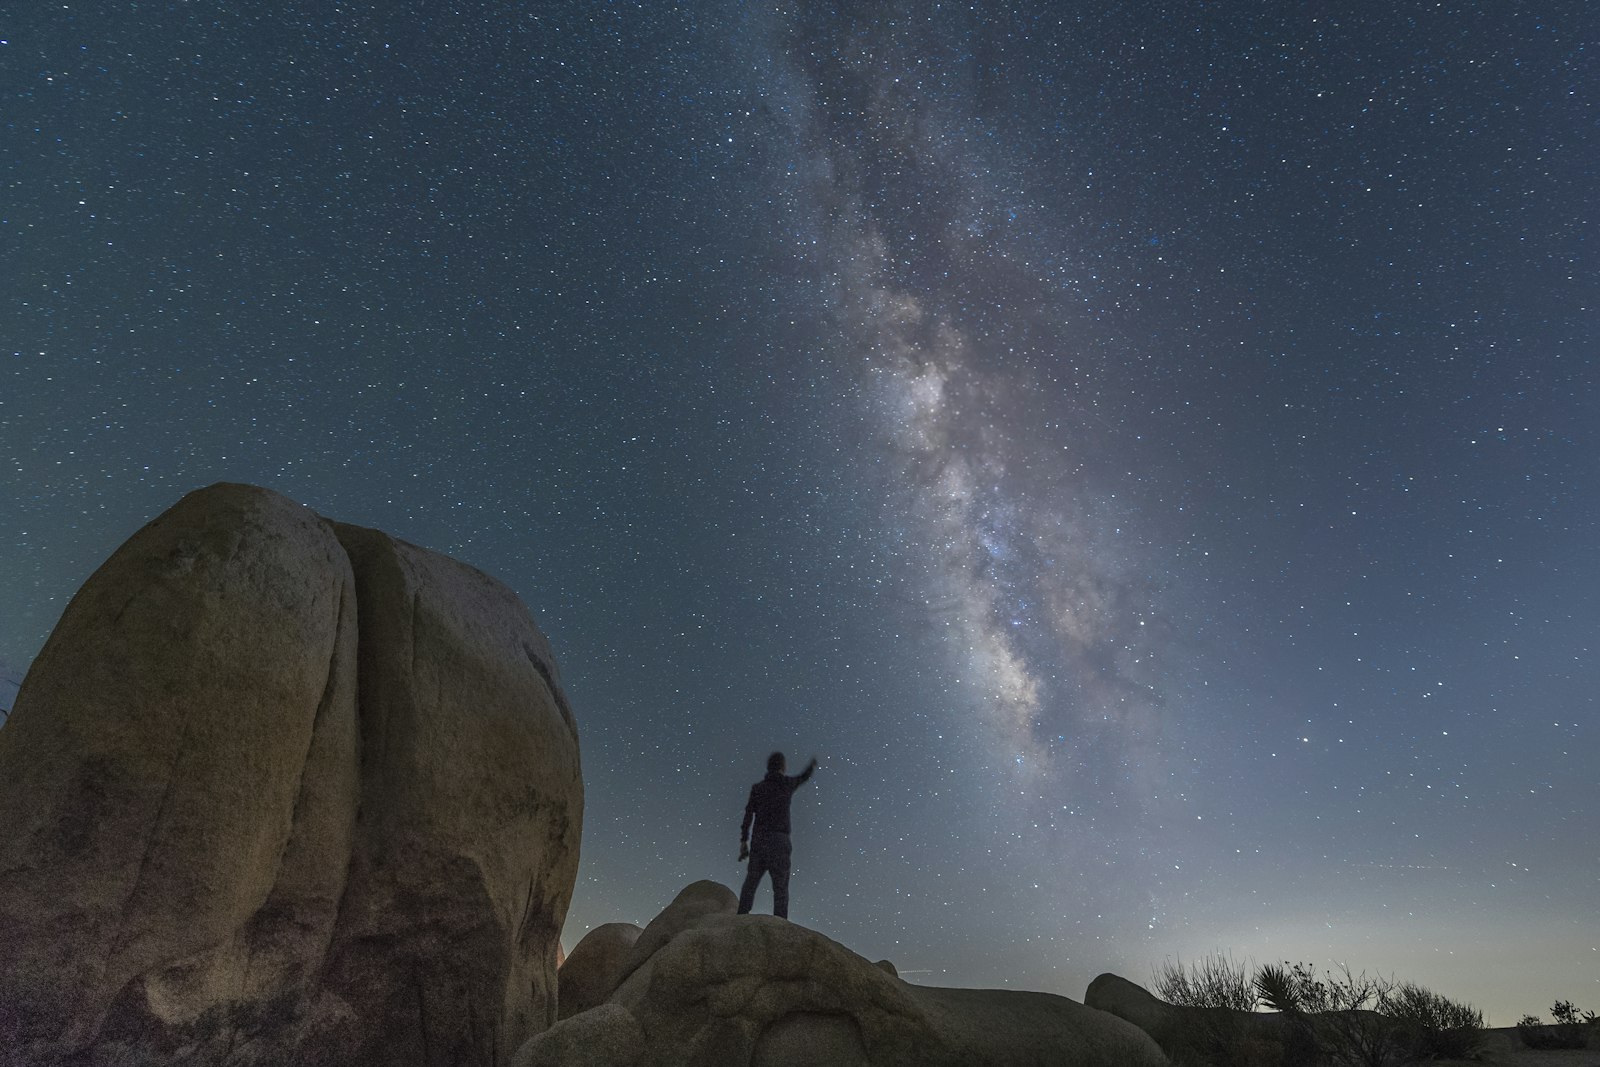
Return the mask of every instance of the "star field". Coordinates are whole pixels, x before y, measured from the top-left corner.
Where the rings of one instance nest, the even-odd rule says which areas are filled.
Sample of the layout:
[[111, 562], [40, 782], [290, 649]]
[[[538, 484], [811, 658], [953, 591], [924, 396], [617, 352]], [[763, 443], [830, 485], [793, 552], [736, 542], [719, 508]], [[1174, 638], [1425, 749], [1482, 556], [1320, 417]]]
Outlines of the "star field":
[[0, 662], [25, 669], [78, 585], [126, 536], [189, 490], [221, 479], [265, 484], [328, 514], [459, 556], [516, 588], [553, 641], [581, 727], [587, 799], [582, 866], [565, 942], [604, 921], [646, 922], [689, 880], [734, 882], [741, 803], [773, 747], [823, 766], [797, 799], [792, 917], [921, 982], [1044, 989], [1076, 998], [1107, 969], [1142, 982], [1163, 959], [1213, 951], [1389, 972], [1478, 1005], [1500, 1026], [1561, 998], [1600, 1008], [1600, 853], [1594, 848], [1600, 438], [1596, 418], [1597, 17], [1587, 5], [953, 4], [279, 4], [245, 11], [107, 3], [34, 5], [0, 33], [0, 591]]

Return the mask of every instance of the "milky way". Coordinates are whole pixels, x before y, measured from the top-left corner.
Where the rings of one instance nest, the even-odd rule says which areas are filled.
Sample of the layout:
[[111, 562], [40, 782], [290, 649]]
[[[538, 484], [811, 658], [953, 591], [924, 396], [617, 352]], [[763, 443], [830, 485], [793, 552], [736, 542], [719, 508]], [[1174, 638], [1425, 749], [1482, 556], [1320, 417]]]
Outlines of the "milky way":
[[926, 571], [910, 584], [939, 625], [973, 692], [969, 701], [1016, 764], [1061, 780], [1068, 752], [1081, 752], [1094, 723], [1114, 722], [1133, 741], [1149, 733], [1160, 696], [1153, 679], [1155, 609], [1126, 572], [1132, 552], [1112, 546], [1114, 514], [1103, 489], [1075, 475], [1075, 455], [1097, 447], [1091, 414], [1049, 369], [1070, 361], [1071, 351], [1028, 350], [1028, 312], [1012, 323], [1017, 310], [1049, 305], [1048, 285], [1004, 231], [999, 152], [988, 150], [956, 49], [939, 46], [937, 23], [915, 12], [879, 12], [821, 27], [812, 37], [791, 26], [785, 52], [794, 57], [784, 98], [804, 176], [794, 210], [815, 216], [815, 262], [837, 322], [839, 357], [853, 362], [886, 462], [885, 497], [893, 502], [893, 550], [922, 560]]

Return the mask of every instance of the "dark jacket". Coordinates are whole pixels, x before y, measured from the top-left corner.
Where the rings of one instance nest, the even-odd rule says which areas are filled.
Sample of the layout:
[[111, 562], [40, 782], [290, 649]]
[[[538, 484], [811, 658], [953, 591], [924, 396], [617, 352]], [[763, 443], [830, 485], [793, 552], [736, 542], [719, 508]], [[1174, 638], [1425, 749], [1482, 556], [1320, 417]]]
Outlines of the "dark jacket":
[[751, 788], [741, 827], [740, 840], [745, 841], [750, 832], [753, 819], [756, 834], [779, 833], [788, 834], [790, 830], [790, 803], [793, 793], [810, 778], [817, 766], [814, 759], [798, 776], [788, 776], [776, 771], [769, 771], [765, 778]]

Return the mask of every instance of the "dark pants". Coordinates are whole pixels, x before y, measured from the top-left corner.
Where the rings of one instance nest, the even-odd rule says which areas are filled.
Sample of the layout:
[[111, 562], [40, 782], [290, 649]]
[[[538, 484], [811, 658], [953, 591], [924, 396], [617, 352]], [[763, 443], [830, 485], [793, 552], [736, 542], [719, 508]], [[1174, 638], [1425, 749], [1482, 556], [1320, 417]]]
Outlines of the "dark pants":
[[757, 888], [764, 874], [770, 873], [772, 882], [773, 914], [787, 919], [791, 858], [791, 837], [784, 833], [758, 833], [752, 836], [747, 875], [741, 889], [738, 914], [747, 914], [751, 911]]

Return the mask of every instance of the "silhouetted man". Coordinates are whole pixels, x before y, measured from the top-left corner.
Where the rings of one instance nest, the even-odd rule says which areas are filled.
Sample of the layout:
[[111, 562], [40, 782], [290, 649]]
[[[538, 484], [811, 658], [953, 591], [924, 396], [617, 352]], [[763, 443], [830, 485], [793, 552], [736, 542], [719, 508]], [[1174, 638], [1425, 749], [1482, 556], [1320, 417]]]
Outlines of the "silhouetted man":
[[764, 874], [771, 873], [775, 916], [787, 918], [791, 852], [790, 827], [790, 801], [795, 791], [811, 777], [818, 765], [814, 756], [799, 776], [785, 776], [785, 758], [782, 752], [774, 752], [768, 757], [766, 777], [751, 788], [740, 832], [740, 860], [749, 859], [748, 871], [741, 891], [738, 914], [748, 914], [751, 910], [757, 888]]

